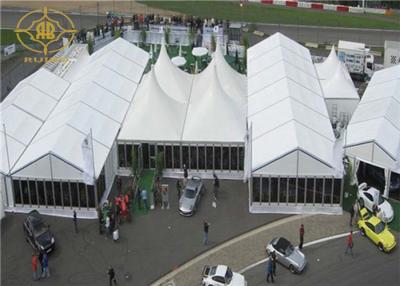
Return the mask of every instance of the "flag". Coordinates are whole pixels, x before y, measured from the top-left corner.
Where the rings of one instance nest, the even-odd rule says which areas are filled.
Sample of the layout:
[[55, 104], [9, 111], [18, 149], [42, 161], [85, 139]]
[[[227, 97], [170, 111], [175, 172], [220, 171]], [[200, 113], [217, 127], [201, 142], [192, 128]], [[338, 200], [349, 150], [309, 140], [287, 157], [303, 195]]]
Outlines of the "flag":
[[82, 153], [84, 165], [84, 169], [82, 174], [83, 178], [83, 181], [88, 185], [94, 185], [94, 164], [93, 159], [94, 161], [93, 154], [93, 147], [92, 143], [91, 134], [88, 134], [84, 139], [82, 143]]

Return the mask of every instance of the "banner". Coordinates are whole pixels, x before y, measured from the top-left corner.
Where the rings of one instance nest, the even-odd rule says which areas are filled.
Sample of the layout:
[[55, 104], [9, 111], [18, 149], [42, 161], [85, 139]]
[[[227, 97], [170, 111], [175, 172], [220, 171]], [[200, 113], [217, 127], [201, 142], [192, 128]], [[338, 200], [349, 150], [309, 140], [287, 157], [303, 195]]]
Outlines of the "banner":
[[93, 148], [91, 134], [88, 134], [84, 139], [82, 143], [82, 154], [84, 166], [84, 169], [82, 174], [83, 178], [83, 181], [88, 185], [94, 185], [94, 167]]

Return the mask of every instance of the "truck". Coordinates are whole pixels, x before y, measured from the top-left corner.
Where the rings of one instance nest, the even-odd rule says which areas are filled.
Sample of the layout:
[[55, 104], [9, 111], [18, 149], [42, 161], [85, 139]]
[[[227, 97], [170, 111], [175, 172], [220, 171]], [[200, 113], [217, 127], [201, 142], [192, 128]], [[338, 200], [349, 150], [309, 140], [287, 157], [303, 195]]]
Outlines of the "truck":
[[370, 49], [365, 47], [365, 43], [361, 43], [339, 40], [338, 47], [338, 56], [339, 60], [343, 62], [346, 66], [352, 78], [358, 80], [365, 80], [366, 77], [370, 78], [372, 76], [374, 69], [374, 56], [370, 53]]

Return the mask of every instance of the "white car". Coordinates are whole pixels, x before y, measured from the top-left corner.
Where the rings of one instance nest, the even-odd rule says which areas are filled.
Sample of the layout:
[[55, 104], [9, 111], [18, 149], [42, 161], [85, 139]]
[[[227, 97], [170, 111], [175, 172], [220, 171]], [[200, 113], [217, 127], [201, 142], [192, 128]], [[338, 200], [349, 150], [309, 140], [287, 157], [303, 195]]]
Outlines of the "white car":
[[233, 272], [228, 266], [222, 265], [218, 265], [216, 266], [205, 266], [202, 275], [203, 275], [202, 286], [247, 286], [247, 282], [243, 275]]
[[367, 208], [369, 211], [373, 212], [373, 208], [374, 202], [378, 202], [379, 213], [377, 213], [377, 217], [381, 219], [382, 221], [386, 222], [390, 222], [394, 219], [394, 214], [393, 209], [389, 202], [380, 194], [380, 191], [372, 187], [369, 187], [365, 182], [359, 185], [357, 194], [357, 198], [361, 209], [363, 207]]

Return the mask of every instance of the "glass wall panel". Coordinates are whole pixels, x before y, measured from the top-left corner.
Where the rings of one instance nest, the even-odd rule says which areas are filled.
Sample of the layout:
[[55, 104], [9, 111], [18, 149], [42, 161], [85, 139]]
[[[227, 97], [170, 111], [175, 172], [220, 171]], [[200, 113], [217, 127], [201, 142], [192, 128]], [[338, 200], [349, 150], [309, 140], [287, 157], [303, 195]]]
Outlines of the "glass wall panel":
[[200, 147], [202, 146], [198, 147], [199, 157], [199, 164], [198, 168], [201, 170], [204, 170], [205, 168], [205, 147]]
[[319, 204], [322, 203], [323, 187], [323, 179], [319, 178], [317, 179], [316, 180], [316, 185], [315, 200], [315, 204]]
[[87, 185], [88, 191], [88, 203], [90, 208], [94, 208], [96, 204], [95, 203], [95, 198], [94, 187], [91, 185]]
[[155, 168], [155, 145], [151, 145], [153, 144], [149, 145], [150, 153], [150, 168]]
[[263, 176], [262, 181], [262, 186], [261, 201], [267, 203], [269, 202], [269, 178], [264, 178]]
[[182, 146], [182, 169], [185, 164], [187, 168], [191, 167], [189, 165], [189, 146]]
[[23, 204], [25, 205], [29, 205], [30, 203], [29, 204], [29, 199], [28, 184], [26, 180], [21, 180], [21, 186], [22, 192]]
[[79, 207], [79, 194], [78, 187], [76, 182], [70, 182], [71, 198], [72, 199], [71, 203], [73, 207]]
[[144, 170], [145, 169], [148, 169], [150, 165], [149, 164], [149, 148], [147, 143], [143, 143], [142, 146], [143, 165]]
[[46, 204], [45, 197], [45, 189], [44, 182], [42, 181], [37, 181], [38, 197], [38, 201], [40, 205], [44, 206]]
[[325, 181], [324, 201], [324, 204], [331, 204], [333, 181], [331, 178], [326, 178]]
[[190, 146], [190, 169], [195, 170], [197, 170], [197, 147], [195, 146]]
[[334, 179], [334, 183], [333, 200], [333, 204], [340, 204], [341, 187], [341, 179]]
[[252, 184], [253, 192], [253, 202], [260, 202], [260, 178], [258, 177], [253, 177], [252, 182], [253, 180], [253, 186]]
[[171, 169], [172, 169], [173, 165], [172, 167], [172, 146], [167, 145], [166, 148], [165, 161], [166, 159], [166, 168]]
[[311, 204], [313, 203], [314, 197], [314, 192], [315, 178], [307, 178], [307, 182], [306, 199], [306, 203]]
[[61, 184], [63, 196], [63, 199], [64, 207], [70, 207], [71, 205], [69, 189], [68, 183], [66, 182], [62, 182]]
[[294, 178], [290, 178], [289, 180], [289, 184], [288, 201], [290, 203], [295, 203], [296, 201], [296, 179]]
[[[138, 166], [140, 166], [141, 163], [140, 162], [141, 158], [139, 158], [139, 152], [138, 154], [139, 146], [140, 145], [135, 144], [134, 143], [133, 148], [137, 162]], [[132, 154], [130, 154], [131, 158], [132, 161]]]
[[305, 192], [306, 188], [305, 183], [306, 180], [303, 178], [298, 178], [298, 194], [297, 203], [299, 204], [303, 204], [304, 202], [305, 196]]
[[239, 170], [244, 170], [244, 147], [239, 147]]
[[207, 146], [206, 149], [207, 162], [206, 163], [207, 170], [213, 170], [213, 147], [211, 146]]
[[279, 201], [281, 203], [285, 203], [287, 202], [287, 198], [288, 178], [280, 178], [280, 184]]
[[235, 145], [234, 147], [231, 147], [231, 170], [237, 170], [238, 168], [238, 149]]
[[222, 166], [224, 170], [229, 170], [229, 159], [230, 161], [229, 147], [222, 147], [223, 160], [222, 165], [224, 166]]
[[81, 183], [79, 183], [78, 186], [79, 191], [80, 205], [81, 208], [86, 208], [87, 206], [86, 187], [85, 184]]
[[173, 153], [174, 163], [174, 167], [175, 169], [179, 169], [181, 168], [180, 151], [180, 146], [173, 146]]
[[13, 180], [13, 184], [14, 200], [15, 204], [22, 204], [21, 190], [20, 185], [20, 181], [18, 180]]
[[214, 146], [214, 154], [215, 166], [214, 164], [215, 170], [220, 170], [221, 168], [221, 147], [219, 146]]
[[132, 144], [130, 143], [126, 145], [126, 159], [127, 157], [126, 167], [129, 167], [129, 169], [132, 165]]
[[62, 196], [60, 182], [58, 182], [54, 181], [53, 185], [54, 185], [55, 204], [56, 205], [58, 206], [62, 206]]
[[272, 202], [276, 203], [278, 200], [278, 178], [270, 178], [271, 182], [271, 202]]
[[37, 195], [36, 190], [36, 186], [35, 181], [31, 181], [27, 182], [29, 183], [29, 188], [31, 199], [31, 204], [33, 205], [37, 205], [38, 203]]
[[125, 145], [123, 144], [118, 144], [118, 154], [119, 166], [122, 167], [126, 167], [125, 156]]
[[48, 181], [45, 181], [45, 185], [47, 201], [47, 205], [50, 206], [54, 206], [53, 188], [52, 190], [53, 185], [52, 182]]

